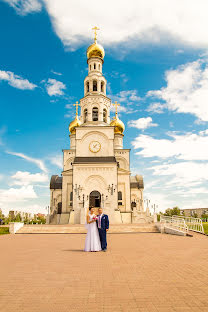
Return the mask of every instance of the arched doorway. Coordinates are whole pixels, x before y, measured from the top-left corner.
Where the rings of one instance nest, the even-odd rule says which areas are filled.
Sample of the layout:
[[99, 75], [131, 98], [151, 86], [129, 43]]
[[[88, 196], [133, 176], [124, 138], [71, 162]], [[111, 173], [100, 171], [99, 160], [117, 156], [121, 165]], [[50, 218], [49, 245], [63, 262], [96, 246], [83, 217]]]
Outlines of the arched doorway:
[[101, 194], [97, 191], [93, 191], [90, 193], [89, 200], [89, 204], [90, 206], [97, 207], [97, 208], [101, 206]]

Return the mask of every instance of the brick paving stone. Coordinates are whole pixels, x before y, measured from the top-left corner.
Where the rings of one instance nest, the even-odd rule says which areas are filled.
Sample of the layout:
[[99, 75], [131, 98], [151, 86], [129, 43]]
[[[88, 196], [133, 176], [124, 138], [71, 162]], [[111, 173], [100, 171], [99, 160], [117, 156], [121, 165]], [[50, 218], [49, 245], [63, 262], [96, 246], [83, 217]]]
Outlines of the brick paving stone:
[[207, 264], [208, 252], [208, 237], [194, 233], [193, 238], [158, 234], [154, 233], [133, 233], [131, 234], [108, 234], [108, 241], [109, 248], [107, 252], [91, 253], [83, 252], [85, 235], [79, 234], [28, 234], [8, 235], [0, 237], [0, 312], [66, 312], [110, 311], [115, 312], [199, 312], [208, 311], [208, 268]]

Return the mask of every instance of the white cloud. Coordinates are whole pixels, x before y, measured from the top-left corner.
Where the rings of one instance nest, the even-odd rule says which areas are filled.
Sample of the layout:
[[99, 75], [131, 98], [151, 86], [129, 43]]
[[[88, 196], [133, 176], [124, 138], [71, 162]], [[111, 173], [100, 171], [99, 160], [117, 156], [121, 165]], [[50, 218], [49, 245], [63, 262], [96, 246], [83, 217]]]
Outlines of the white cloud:
[[4, 190], [5, 189], [0, 189], [0, 193], [1, 203], [6, 203], [6, 204], [18, 201], [24, 201], [29, 199], [33, 199], [37, 198], [37, 196], [34, 190], [32, 185], [26, 185], [28, 186], [23, 186], [20, 188], [11, 188]]
[[42, 160], [30, 157], [22, 153], [10, 152], [12, 151], [8, 151], [5, 153], [19, 157], [35, 164], [39, 167], [42, 171], [47, 172], [47, 169], [43, 161]]
[[33, 174], [29, 172], [18, 171], [12, 176], [11, 177], [13, 180], [11, 184], [16, 185], [28, 185], [34, 183], [43, 183], [48, 182], [48, 176], [44, 173], [39, 173]]
[[181, 160], [208, 160], [208, 149], [205, 147], [208, 146], [208, 129], [204, 131], [201, 131], [197, 134], [192, 132], [180, 135], [173, 133], [169, 133], [170, 139], [156, 139], [150, 136], [146, 135], [138, 135], [132, 143], [135, 149], [141, 149], [141, 151], [135, 153], [144, 157], [154, 157], [165, 158], [174, 157]]
[[[207, 183], [208, 181], [208, 163], [201, 163], [190, 161], [186, 162], [183, 162], [173, 163], [162, 165], [157, 165], [150, 168], [149, 169], [154, 171], [153, 175], [158, 177], [159, 176], [172, 176], [172, 178], [167, 182], [166, 183], [167, 186], [174, 186], [172, 185], [179, 186], [185, 188], [189, 188], [205, 182]], [[190, 193], [203, 193], [205, 192], [205, 188], [201, 186], [201, 188], [189, 190]], [[208, 188], [206, 188], [206, 193], [207, 191], [208, 193]]]
[[[171, 199], [167, 196], [170, 195], [162, 190], [154, 192], [151, 189], [151, 187], [146, 188], [145, 186], [144, 193], [144, 198], [150, 200], [150, 203], [148, 203], [149, 208], [151, 213], [153, 214], [154, 212], [154, 204], [155, 206], [155, 211], [157, 212], [164, 211], [168, 208], [173, 207], [178, 203], [172, 199]], [[145, 200], [144, 207], [146, 211], [147, 204]], [[150, 181], [149, 186], [152, 184]], [[159, 181], [158, 183], [160, 183]], [[156, 207], [157, 206], [159, 207]]]
[[113, 1], [109, 0], [102, 2], [102, 10], [99, 6], [95, 5], [93, 0], [86, 1], [80, 0], [62, 0], [60, 3], [55, 0], [43, 0], [52, 22], [54, 28], [57, 34], [65, 45], [73, 49], [85, 43], [93, 35], [89, 32], [94, 25], [99, 26], [101, 30], [100, 39], [106, 45], [110, 45], [118, 43], [123, 43], [131, 39], [139, 41], [141, 46], [142, 41], [151, 42], [160, 42], [169, 43], [171, 38], [183, 43], [197, 47], [208, 47], [208, 41], [207, 33], [208, 23], [207, 17], [208, 5], [207, 0], [177, 0], [173, 1], [161, 0], [148, 0], [144, 1], [130, 0], [128, 2], [116, 0]]
[[[118, 107], [118, 113], [120, 113], [124, 112], [127, 114], [131, 114], [136, 112], [139, 110], [135, 109], [140, 105], [138, 103], [141, 99], [138, 94], [137, 90], [130, 90], [122, 91], [116, 94], [115, 95], [111, 93], [111, 90], [109, 90], [109, 95], [111, 98], [113, 104], [116, 100], [120, 105]], [[113, 112], [115, 112], [115, 106], [113, 105], [111, 105], [110, 110]]]
[[138, 102], [142, 99], [138, 96], [138, 91], [136, 90], [128, 90], [124, 91], [121, 91], [118, 93], [114, 95], [111, 95], [112, 101], [116, 101], [120, 103], [125, 103], [123, 104], [128, 105], [132, 103], [133, 102]]
[[146, 110], [148, 112], [160, 114], [164, 112], [164, 105], [160, 103], [156, 102], [157, 103], [151, 103]]
[[41, 1], [37, 0], [2, 0], [6, 2], [10, 5], [10, 6], [14, 8], [18, 14], [22, 15], [26, 15], [27, 14], [41, 11], [42, 8]]
[[51, 71], [52, 73], [56, 75], [61, 76], [63, 74], [52, 70]]
[[151, 117], [147, 117], [145, 118], [140, 118], [137, 120], [131, 120], [128, 122], [128, 126], [130, 127], [134, 127], [138, 129], [146, 129], [150, 127], [155, 127], [159, 125], [155, 123], [152, 123], [152, 119]]
[[55, 155], [57, 156], [50, 157], [50, 160], [52, 164], [57, 166], [59, 168], [63, 169], [63, 156], [61, 155]]
[[159, 90], [149, 91], [147, 96], [154, 97], [160, 99], [164, 101], [164, 106], [170, 110], [179, 113], [189, 113], [195, 115], [199, 119], [203, 121], [208, 121], [208, 112], [207, 108], [208, 98], [208, 65], [200, 60], [194, 62], [183, 65], [174, 70], [170, 70], [165, 73], [165, 79], [167, 83], [167, 86], [162, 88]]
[[[152, 167], [147, 168], [150, 172], [148, 176], [151, 177], [152, 173], [152, 181], [147, 188], [147, 192], [151, 190], [151, 194], [157, 191], [160, 193], [166, 191], [168, 198], [172, 200], [173, 205], [179, 205], [181, 208], [189, 205], [196, 196], [200, 194], [206, 200], [206, 195], [208, 192], [207, 181], [208, 183], [208, 149], [204, 148], [208, 145], [208, 130], [197, 133], [189, 133], [183, 134], [169, 133], [170, 139], [156, 139], [150, 136], [144, 135], [138, 136], [133, 143], [134, 149], [142, 149], [135, 154], [145, 157], [156, 157], [161, 160], [160, 164], [152, 162]], [[159, 190], [153, 190], [155, 189], [154, 182], [155, 179], [160, 182], [155, 183], [155, 185], [160, 187]], [[163, 159], [167, 159], [166, 163]]]
[[37, 87], [36, 85], [30, 82], [26, 79], [24, 79], [20, 76], [16, 75], [12, 72], [8, 71], [4, 71], [0, 70], [0, 80], [5, 81], [7, 81], [9, 85], [18, 89], [25, 90], [32, 90]]
[[62, 95], [64, 94], [63, 90], [66, 89], [65, 83], [64, 85], [62, 82], [58, 81], [55, 79], [53, 79], [49, 78], [46, 84], [46, 89], [49, 96], [53, 96]]
[[[141, 46], [143, 42], [169, 43], [171, 39], [181, 43], [187, 44], [196, 47], [203, 48], [208, 46], [208, 39], [207, 34], [208, 22], [207, 17], [208, 5], [207, 0], [177, 0], [173, 1], [161, 0], [148, 0], [144, 1], [130, 0], [128, 2], [116, 0], [113, 1], [109, 0], [102, 2], [102, 10], [99, 6], [95, 5], [93, 0], [86, 1], [80, 0], [62, 0], [60, 3], [55, 0], [43, 0], [56, 33], [65, 45], [72, 49], [83, 44], [92, 37], [91, 28], [95, 25], [99, 26], [101, 30], [99, 37], [101, 42], [106, 45], [114, 45], [118, 43], [124, 43], [131, 40], [135, 43], [137, 40]], [[4, 0], [16, 9], [17, 13], [21, 14], [25, 14], [41, 10], [41, 1], [35, 0]], [[130, 45], [128, 44], [128, 51]]]

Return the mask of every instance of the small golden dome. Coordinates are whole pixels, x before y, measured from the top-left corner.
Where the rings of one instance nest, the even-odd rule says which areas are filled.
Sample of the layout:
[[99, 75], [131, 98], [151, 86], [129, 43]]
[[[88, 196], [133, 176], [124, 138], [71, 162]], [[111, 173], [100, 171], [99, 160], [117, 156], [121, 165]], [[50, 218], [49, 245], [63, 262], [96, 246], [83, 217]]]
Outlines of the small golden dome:
[[79, 127], [81, 124], [80, 120], [79, 119], [77, 115], [74, 120], [70, 123], [69, 128], [69, 132], [70, 130], [71, 134], [75, 134], [75, 127]]
[[110, 124], [110, 126], [114, 126], [114, 131], [115, 133], [119, 133], [122, 134], [124, 132], [125, 128], [125, 126], [123, 122], [118, 118], [117, 113], [116, 115], [112, 120]]
[[87, 57], [88, 59], [92, 57], [98, 57], [102, 59], [104, 59], [105, 53], [104, 49], [101, 45], [96, 42], [93, 43], [93, 44], [88, 47], [87, 52]]

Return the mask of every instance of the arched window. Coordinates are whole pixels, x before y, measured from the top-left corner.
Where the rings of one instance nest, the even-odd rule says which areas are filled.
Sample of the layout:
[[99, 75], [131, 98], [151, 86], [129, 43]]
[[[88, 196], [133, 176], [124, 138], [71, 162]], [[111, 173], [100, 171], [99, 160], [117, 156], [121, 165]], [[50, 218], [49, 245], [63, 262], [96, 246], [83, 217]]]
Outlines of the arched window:
[[94, 63], [94, 71], [96, 68], [96, 63]]
[[99, 65], [99, 71], [100, 69], [100, 63]]
[[105, 108], [103, 111], [103, 120], [106, 124], [107, 122], [107, 110]]
[[118, 193], [118, 200], [122, 200], [122, 192], [120, 190]]
[[92, 120], [94, 121], [98, 121], [98, 108], [97, 107], [93, 107], [92, 112]]
[[87, 117], [88, 113], [87, 109], [84, 109], [84, 123], [87, 121]]
[[91, 64], [90, 66], [90, 72], [91, 70]]
[[89, 81], [87, 81], [86, 86], [86, 92], [89, 92]]
[[95, 79], [93, 82], [93, 91], [97, 91], [97, 81]]
[[104, 92], [104, 83], [105, 82], [101, 81], [101, 92]]

